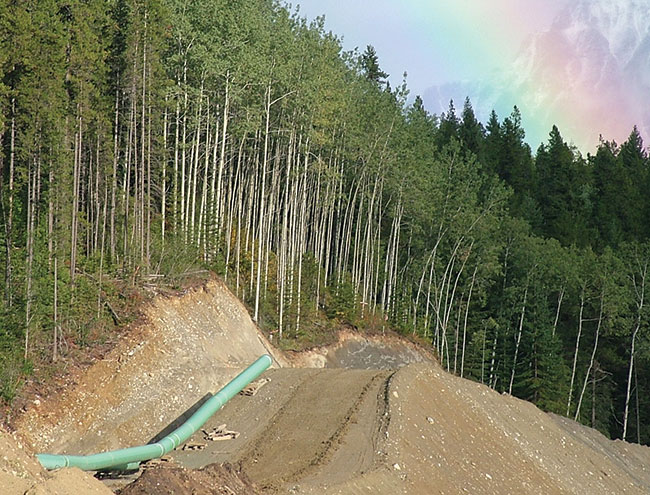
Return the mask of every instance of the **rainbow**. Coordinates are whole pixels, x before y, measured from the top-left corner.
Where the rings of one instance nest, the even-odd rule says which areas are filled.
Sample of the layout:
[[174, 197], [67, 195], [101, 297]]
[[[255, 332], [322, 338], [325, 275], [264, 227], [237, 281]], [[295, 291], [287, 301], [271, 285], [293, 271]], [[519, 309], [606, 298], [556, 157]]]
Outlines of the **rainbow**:
[[[457, 108], [461, 107], [465, 96], [470, 96], [479, 117], [484, 122], [493, 108], [503, 118], [509, 115], [514, 105], [519, 106], [528, 142], [535, 151], [539, 144], [546, 141], [553, 124], [558, 126], [564, 138], [584, 153], [595, 151], [601, 134], [605, 139], [623, 142], [636, 124], [646, 137], [650, 128], [650, 108], [650, 81], [647, 76], [633, 77], [602, 63], [598, 57], [575, 52], [557, 19], [567, 18], [570, 9], [581, 3], [577, 0], [373, 0], [371, 9], [366, 2], [349, 2], [343, 10], [339, 0], [302, 0], [301, 4], [311, 16], [326, 14], [327, 27], [343, 37], [346, 50], [373, 44], [377, 50], [382, 67], [391, 75], [393, 87], [401, 82], [401, 75], [406, 70], [412, 95], [421, 94], [428, 109], [435, 114], [446, 110], [449, 98], [453, 96]], [[621, 3], [635, 19], [645, 19], [650, 8], [650, 0], [590, 0], [584, 4], [589, 9]], [[569, 36], [576, 35], [574, 27]]]
[[[463, 66], [478, 65], [479, 71], [493, 73], [482, 77], [482, 83], [471, 95], [472, 85], [466, 85], [470, 98], [478, 100], [478, 113], [484, 120], [488, 111], [494, 108], [501, 117], [507, 116], [515, 104], [520, 108], [528, 141], [535, 150], [539, 143], [546, 141], [551, 127], [557, 125], [565, 138], [583, 153], [595, 151], [601, 135], [608, 140], [624, 142], [636, 124], [646, 137], [650, 128], [650, 115], [644, 115], [644, 108], [650, 107], [650, 88], [644, 87], [616, 67], [617, 61], [597, 52], [581, 51], [580, 45], [570, 41], [572, 37], [592, 35], [587, 26], [564, 25], [561, 19], [569, 15], [569, 10], [562, 10], [560, 20], [553, 22], [551, 16], [557, 15], [552, 1], [492, 0], [486, 3], [479, 0], [456, 0], [452, 2], [435, 2], [436, 8], [431, 11], [431, 2], [415, 0], [405, 3], [405, 16], [413, 19], [422, 34], [428, 29], [426, 37], [430, 51], [446, 51], [446, 65], [439, 68], [450, 74], [463, 72]], [[513, 47], [523, 45], [527, 48], [514, 56]], [[544, 22], [548, 27], [539, 31]], [[422, 12], [428, 4], [428, 14]], [[559, 9], [563, 3], [555, 1]]]

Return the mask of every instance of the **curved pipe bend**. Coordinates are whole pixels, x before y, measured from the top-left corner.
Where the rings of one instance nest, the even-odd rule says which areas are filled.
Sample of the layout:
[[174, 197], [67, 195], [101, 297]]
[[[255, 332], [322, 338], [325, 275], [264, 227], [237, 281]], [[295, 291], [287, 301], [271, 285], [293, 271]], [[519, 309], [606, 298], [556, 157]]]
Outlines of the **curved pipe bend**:
[[140, 462], [160, 457], [173, 450], [183, 443], [204, 425], [207, 420], [221, 408], [224, 404], [265, 371], [272, 363], [272, 357], [266, 354], [260, 357], [202, 405], [187, 421], [171, 433], [155, 443], [89, 455], [37, 454], [38, 460], [45, 469], [51, 470], [66, 467], [77, 467], [83, 470], [90, 471], [131, 469], [136, 469]]

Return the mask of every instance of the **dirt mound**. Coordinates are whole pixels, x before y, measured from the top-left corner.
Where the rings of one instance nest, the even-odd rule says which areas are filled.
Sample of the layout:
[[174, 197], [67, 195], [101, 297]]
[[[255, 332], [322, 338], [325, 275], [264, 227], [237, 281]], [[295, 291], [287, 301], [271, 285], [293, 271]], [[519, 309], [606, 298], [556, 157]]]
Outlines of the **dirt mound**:
[[246, 476], [228, 464], [212, 464], [202, 469], [192, 470], [177, 466], [161, 466], [146, 470], [142, 476], [136, 481], [123, 489], [116, 491], [120, 495], [165, 495], [169, 494], [180, 495], [256, 495], [261, 494]]
[[567, 420], [544, 413], [528, 402], [497, 393], [482, 385], [455, 377], [428, 363], [405, 366], [397, 372], [362, 370], [276, 370], [265, 375], [272, 380], [253, 397], [235, 397], [212, 422], [221, 422], [242, 433], [236, 440], [211, 444], [199, 433], [190, 442], [206, 445], [200, 452], [178, 451], [173, 454], [175, 461], [189, 468], [226, 460], [236, 463], [264, 493], [355, 494], [400, 494], [419, 495], [464, 493], [483, 494], [609, 494], [616, 493], [641, 494], [650, 492], [647, 467], [650, 463], [650, 449], [608, 440], [598, 433]]
[[0, 492], [4, 495], [68, 495], [74, 493], [80, 493], [92, 495], [111, 494], [112, 492], [101, 483], [90, 475], [78, 469], [65, 469], [52, 473], [47, 473], [36, 460], [32, 453], [14, 436], [0, 429]]
[[213, 421], [222, 421], [241, 434], [237, 439], [219, 444], [207, 442], [199, 433], [191, 442], [208, 444], [200, 452], [182, 451], [172, 454], [176, 462], [192, 468], [228, 458], [237, 464], [264, 493], [347, 494], [400, 494], [419, 495], [464, 493], [483, 494], [611, 494], [616, 493], [641, 494], [650, 492], [647, 467], [650, 463], [650, 449], [608, 440], [598, 433], [567, 420], [546, 414], [527, 402], [497, 393], [482, 385], [455, 377], [430, 364], [422, 363], [404, 367], [395, 373], [364, 370], [278, 370], [266, 374], [272, 380], [253, 397], [235, 397]]
[[262, 354], [274, 351], [250, 319], [244, 307], [220, 281], [212, 280], [206, 287], [190, 290], [181, 297], [158, 297], [144, 310], [146, 322], [129, 333], [105, 359], [92, 365], [76, 386], [61, 396], [33, 406], [16, 421], [16, 427], [36, 450], [85, 454], [145, 443], [166, 427], [208, 393], [215, 393], [241, 370]]
[[[209, 493], [398, 494], [420, 495], [465, 493], [482, 494], [575, 494], [650, 493], [650, 449], [607, 440], [602, 435], [562, 418], [547, 415], [529, 403], [496, 393], [484, 386], [444, 373], [427, 352], [394, 336], [362, 336], [349, 332], [342, 333], [336, 345], [285, 358], [273, 350], [252, 322], [242, 304], [217, 280], [204, 288], [191, 290], [179, 298], [159, 298], [146, 310], [147, 322], [136, 329], [104, 360], [95, 364], [65, 395], [33, 405], [15, 424], [39, 451], [87, 453], [145, 443], [178, 425], [207, 394], [215, 392], [243, 367], [263, 353], [274, 352], [277, 367], [266, 372], [254, 394], [236, 396], [180, 449], [170, 454], [173, 465], [145, 470], [139, 480], [121, 493]], [[61, 471], [48, 479], [32, 459], [24, 476], [18, 471], [7, 478], [66, 483], [71, 471]], [[80, 477], [73, 493], [89, 493]], [[124, 479], [110, 482], [112, 487], [124, 487]], [[230, 431], [223, 442], [216, 432]]]
[[612, 494], [616, 493], [641, 494], [650, 492], [649, 480], [631, 474], [637, 470], [646, 470], [650, 460], [650, 448], [634, 446], [635, 457], [627, 456], [627, 466], [622, 465], [611, 452], [624, 443], [607, 440], [597, 448], [584, 441], [584, 434], [573, 432], [528, 402], [499, 394], [484, 386], [455, 377], [431, 366], [413, 365], [398, 371], [391, 381], [388, 392], [390, 420], [383, 449], [387, 457], [382, 468], [338, 486], [304, 490], [309, 493], [368, 494], [372, 493], [435, 494], [471, 493], [476, 494]]

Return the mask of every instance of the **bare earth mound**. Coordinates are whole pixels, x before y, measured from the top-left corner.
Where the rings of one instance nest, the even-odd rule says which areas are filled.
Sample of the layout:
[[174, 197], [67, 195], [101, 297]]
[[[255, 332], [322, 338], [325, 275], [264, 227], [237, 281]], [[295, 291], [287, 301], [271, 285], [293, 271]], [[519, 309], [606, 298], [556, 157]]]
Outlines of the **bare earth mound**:
[[157, 297], [145, 311], [147, 322], [131, 332], [107, 357], [90, 368], [77, 386], [58, 397], [31, 408], [16, 423], [17, 428], [36, 450], [86, 454], [146, 443], [207, 394], [216, 392], [246, 366], [262, 354], [269, 352], [270, 347], [250, 319], [245, 308], [220, 281], [213, 280], [204, 288], [190, 290], [182, 297]]
[[33, 455], [19, 440], [0, 428], [0, 492], [4, 495], [55, 495], [82, 494], [94, 495], [111, 494], [112, 492], [89, 474], [75, 468], [71, 469], [65, 469], [52, 473], [47, 473], [36, 460]]
[[414, 364], [397, 372], [388, 388], [390, 423], [386, 433], [385, 451], [387, 455], [385, 469], [351, 481], [337, 488], [333, 493], [367, 494], [374, 493], [439, 494], [471, 493], [476, 494], [641, 494], [650, 492], [649, 479], [631, 475], [633, 469], [645, 471], [650, 462], [650, 449], [638, 446], [634, 448], [636, 456], [627, 458], [635, 467], [621, 465], [612, 454], [612, 449], [624, 443], [607, 441], [604, 448], [594, 448], [584, 441], [582, 434], [574, 434], [551, 417], [525, 401], [498, 394], [484, 386], [452, 376], [434, 367]]
[[[529, 403], [496, 393], [484, 386], [444, 373], [425, 350], [394, 337], [368, 337], [344, 332], [336, 345], [285, 358], [271, 347], [251, 321], [242, 304], [217, 280], [202, 289], [192, 290], [180, 298], [158, 298], [147, 310], [148, 322], [132, 332], [106, 359], [95, 364], [72, 390], [28, 410], [18, 422], [19, 430], [38, 451], [88, 453], [144, 443], [175, 426], [205, 396], [216, 391], [242, 368], [263, 353], [273, 351], [278, 369], [268, 370], [255, 394], [236, 396], [162, 466], [146, 469], [136, 482], [121, 490], [123, 494], [204, 494], [253, 495], [265, 493], [430, 495], [435, 494], [650, 494], [650, 448], [609, 441], [599, 433], [562, 418], [545, 414]], [[0, 488], [27, 479], [40, 483], [45, 478], [38, 465], [24, 453], [25, 475], [0, 473]], [[97, 481], [84, 475], [75, 482], [77, 490], [38, 493], [90, 493], [82, 483]], [[228, 431], [226, 441], [214, 433]], [[51, 479], [74, 475], [67, 472]]]
[[266, 375], [272, 380], [254, 397], [235, 397], [213, 421], [227, 423], [229, 428], [243, 432], [241, 436], [230, 442], [210, 443], [199, 434], [191, 441], [207, 445], [199, 452], [176, 451], [172, 458], [180, 464], [195, 468], [229, 459], [237, 464], [264, 493], [409, 494], [419, 495], [468, 493], [477, 494], [641, 494], [650, 492], [650, 478], [646, 468], [650, 463], [650, 448], [609, 441], [596, 432], [572, 422], [546, 414], [527, 402], [497, 393], [484, 386], [449, 375], [436, 366], [424, 363], [406, 366], [397, 372], [354, 370], [277, 370]]
[[139, 479], [125, 488], [116, 492], [120, 495], [149, 495], [157, 493], [180, 495], [256, 495], [261, 494], [246, 476], [229, 465], [213, 464], [199, 470], [189, 470], [185, 468], [176, 466], [162, 467], [146, 470]]

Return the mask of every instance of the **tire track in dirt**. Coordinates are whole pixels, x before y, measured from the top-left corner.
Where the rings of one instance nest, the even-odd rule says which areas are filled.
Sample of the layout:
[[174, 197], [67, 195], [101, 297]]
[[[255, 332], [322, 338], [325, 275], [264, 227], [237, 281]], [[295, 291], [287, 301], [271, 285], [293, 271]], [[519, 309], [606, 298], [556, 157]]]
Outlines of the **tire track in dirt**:
[[332, 487], [369, 472], [377, 469], [385, 464], [385, 454], [383, 450], [388, 426], [390, 422], [390, 414], [388, 404], [388, 388], [394, 372], [386, 372], [377, 376], [360, 399], [358, 406], [343, 427], [335, 445], [326, 458], [322, 459], [319, 465], [312, 474], [306, 476], [300, 480], [300, 484], [292, 487], [296, 492], [322, 494]]
[[[323, 370], [301, 384], [287, 403], [274, 416], [266, 429], [240, 457], [240, 465], [250, 478], [266, 490], [275, 491], [285, 485], [299, 480], [314, 473], [329, 460], [332, 454], [340, 445], [341, 439], [349, 429], [351, 419], [359, 409], [371, 388], [377, 390], [388, 377], [388, 372], [360, 370]], [[357, 460], [347, 464], [350, 477], [357, 470], [373, 463], [373, 459], [366, 453], [357, 454]], [[376, 414], [364, 415], [356, 420], [366, 422], [371, 425], [375, 424]], [[367, 439], [360, 446], [367, 449]]]
[[[400, 342], [398, 337], [343, 335], [334, 347], [311, 350], [290, 360], [294, 365], [322, 366], [326, 369], [285, 368], [267, 371], [268, 383], [253, 397], [236, 396], [205, 426], [206, 430], [224, 423], [241, 435], [227, 442], [208, 442], [199, 431], [191, 440], [207, 443], [202, 450], [174, 451], [170, 465], [145, 476], [143, 492], [149, 495], [166, 494], [172, 485], [179, 495], [222, 493], [220, 483], [230, 487], [229, 495], [288, 492], [315, 495], [422, 495], [470, 493], [485, 495], [518, 494], [610, 495], [615, 493], [650, 494], [650, 449], [608, 439], [567, 419], [549, 416], [531, 404], [448, 374], [411, 344]], [[145, 442], [157, 431], [168, 427], [200, 399], [233, 376], [245, 364], [270, 348], [235, 297], [217, 282], [174, 299], [157, 299], [147, 311], [149, 322], [120, 343], [110, 355], [79, 377], [79, 382], [62, 396], [31, 407], [17, 423], [30, 444], [39, 448], [61, 448], [81, 451]], [[425, 361], [394, 371], [367, 368], [399, 367], [414, 361]], [[12, 463], [4, 474], [21, 483]], [[336, 369], [328, 366], [347, 366], [354, 369]], [[224, 461], [236, 465], [231, 469], [223, 466]], [[80, 479], [77, 493], [84, 493]], [[279, 351], [276, 360], [283, 365]]]

